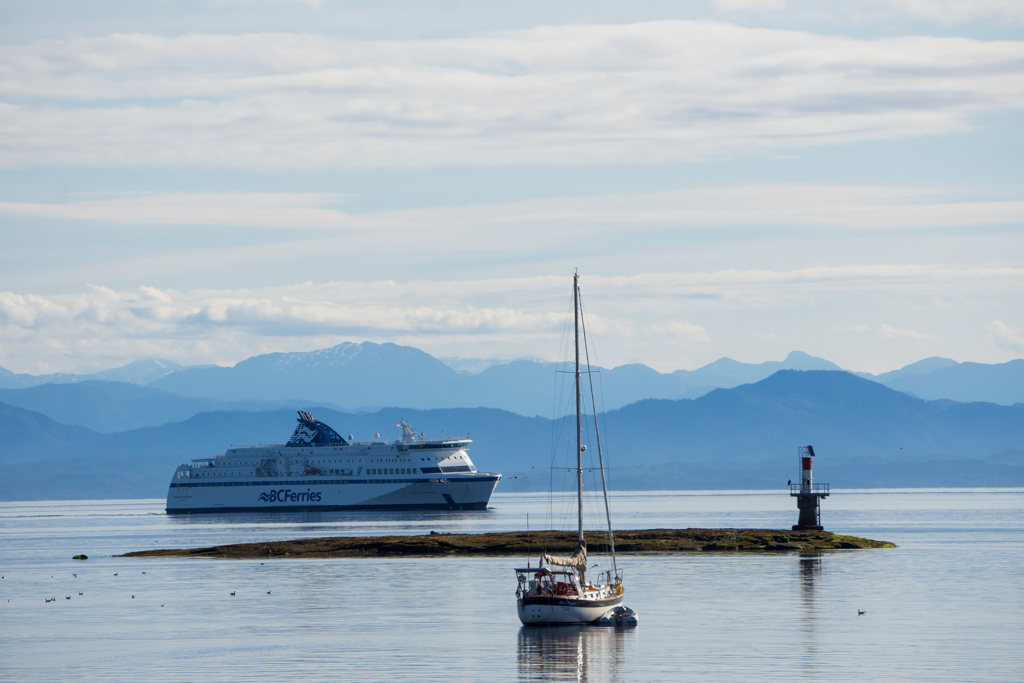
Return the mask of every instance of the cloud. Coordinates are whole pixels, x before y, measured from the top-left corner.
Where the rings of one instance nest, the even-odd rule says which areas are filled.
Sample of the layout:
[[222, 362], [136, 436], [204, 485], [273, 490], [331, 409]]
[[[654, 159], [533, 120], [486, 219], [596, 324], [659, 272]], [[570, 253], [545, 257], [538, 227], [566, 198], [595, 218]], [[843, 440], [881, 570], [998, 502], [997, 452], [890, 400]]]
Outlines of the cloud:
[[1024, 222], [1024, 201], [953, 201], [942, 199], [938, 192], [913, 188], [790, 184], [691, 189], [636, 195], [616, 195], [533, 199], [510, 203], [384, 211], [355, 214], [340, 208], [347, 196], [327, 193], [236, 193], [140, 194], [56, 203], [0, 202], [0, 215], [29, 218], [97, 222], [112, 225], [149, 226], [190, 225], [359, 230], [432, 229], [481, 229], [531, 225], [547, 230], [555, 225], [604, 227], [625, 226], [803, 226], [853, 228], [926, 227], [994, 225]]
[[1018, 329], [1010, 326], [1000, 320], [993, 320], [986, 328], [997, 345], [998, 346], [1013, 353], [1024, 353], [1024, 334]]
[[687, 341], [705, 343], [710, 342], [710, 338], [704, 327], [685, 321], [678, 321], [672, 320], [664, 324], [664, 329], [679, 338]]
[[935, 335], [918, 331], [913, 329], [906, 329], [894, 328], [886, 324], [882, 324], [879, 329], [881, 336], [887, 339], [893, 339], [901, 337], [906, 337], [919, 340], [934, 339]]
[[725, 13], [752, 12], [776, 12], [785, 10], [787, 6], [786, 0], [714, 0], [712, 5], [715, 10]]
[[1024, 4], [1016, 0], [882, 0], [882, 4], [893, 12], [917, 17], [948, 25], [984, 19], [997, 19], [1019, 24], [1024, 22]]
[[0, 46], [0, 163], [9, 167], [68, 164], [89, 166], [146, 165], [275, 169], [418, 168], [451, 165], [527, 165], [657, 163], [723, 158], [803, 147], [946, 133], [969, 129], [969, 117], [980, 112], [1024, 107], [1024, 43], [923, 37], [865, 40], [770, 29], [753, 29], [719, 22], [663, 21], [637, 24], [556, 26], [449, 39], [357, 40], [307, 34], [189, 35], [170, 37], [135, 33]]
[[[80, 371], [118, 365], [137, 358], [162, 357], [185, 363], [233, 363], [260, 352], [318, 349], [344, 341], [388, 341], [416, 346], [441, 356], [492, 357], [551, 356], [557, 348], [571, 303], [567, 277], [540, 276], [473, 280], [306, 283], [253, 289], [179, 291], [149, 287], [118, 291], [97, 285], [79, 293], [44, 295], [0, 292], [0, 365], [21, 371], [40, 367]], [[733, 270], [693, 273], [651, 273], [612, 277], [583, 277], [590, 327], [600, 344], [602, 363], [644, 362], [666, 368], [680, 367], [679, 340], [697, 343], [707, 353], [719, 358], [732, 340], [749, 338], [751, 329], [787, 320], [788, 337], [761, 337], [783, 354], [826, 334], [837, 348], [851, 337], [834, 317], [846, 301], [866, 302], [865, 307], [837, 315], [858, 319], [866, 312], [888, 316], [891, 304], [954, 292], [963, 299], [962, 310], [954, 316], [946, 306], [942, 317], [951, 336], [964, 327], [963, 316], [999, 297], [1017, 300], [1024, 289], [1024, 268], [958, 269], [940, 266], [891, 265], [806, 268], [792, 271]], [[881, 325], [880, 336], [887, 339], [935, 340], [938, 335]], [[989, 329], [996, 338], [1019, 339], [1020, 334], [995, 321]], [[688, 321], [715, 319], [715, 345], [704, 326]], [[853, 343], [857, 354], [866, 354], [864, 336]], [[640, 334], [641, 330], [664, 331], [665, 335]]]
[[810, 18], [831, 23], [886, 24], [910, 18], [947, 26], [977, 21], [996, 21], [1017, 24], [1024, 23], [1024, 5], [1017, 0], [861, 0], [855, 3], [823, 3], [818, 0], [713, 0], [711, 5], [717, 16], [734, 17], [738, 15], [770, 15], [774, 18], [784, 18], [796, 23], [805, 22]]

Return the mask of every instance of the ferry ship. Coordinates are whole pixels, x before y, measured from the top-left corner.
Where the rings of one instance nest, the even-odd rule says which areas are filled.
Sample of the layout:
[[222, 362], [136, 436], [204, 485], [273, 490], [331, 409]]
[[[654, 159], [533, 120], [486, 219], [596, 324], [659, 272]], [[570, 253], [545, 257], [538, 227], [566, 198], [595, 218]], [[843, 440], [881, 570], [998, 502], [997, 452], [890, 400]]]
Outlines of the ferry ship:
[[235, 447], [213, 458], [197, 459], [177, 467], [169, 487], [166, 508], [168, 514], [189, 513], [271, 511], [319, 511], [367, 509], [416, 510], [483, 510], [502, 475], [478, 471], [468, 454], [470, 438], [426, 439], [404, 419], [398, 424], [403, 435], [389, 442], [377, 435], [373, 441], [359, 442], [344, 439], [336, 431], [307, 412], [299, 411], [298, 424], [287, 444]]

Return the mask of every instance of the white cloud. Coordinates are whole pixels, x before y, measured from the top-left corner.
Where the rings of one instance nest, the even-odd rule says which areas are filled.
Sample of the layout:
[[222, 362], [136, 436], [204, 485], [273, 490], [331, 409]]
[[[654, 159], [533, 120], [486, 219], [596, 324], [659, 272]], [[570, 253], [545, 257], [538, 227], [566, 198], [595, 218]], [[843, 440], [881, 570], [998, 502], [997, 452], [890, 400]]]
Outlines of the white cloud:
[[283, 169], [545, 164], [656, 163], [717, 158], [814, 145], [937, 134], [967, 129], [971, 114], [1024, 106], [1024, 43], [924, 37], [863, 40], [779, 30], [746, 28], [718, 22], [665, 21], [626, 25], [570, 25], [437, 40], [361, 41], [306, 34], [188, 35], [171, 38], [142, 34], [41, 41], [0, 47], [0, 163], [9, 166], [68, 164], [92, 166], [135, 164]]
[[712, 4], [715, 10], [725, 13], [752, 12], [776, 12], [784, 10], [787, 8], [786, 0], [714, 0]]
[[716, 14], [723, 17], [750, 16], [770, 16], [775, 19], [783, 18], [797, 24], [813, 19], [834, 24], [846, 23], [884, 25], [910, 18], [947, 26], [977, 21], [994, 21], [1024, 24], [1024, 4], [1016, 0], [860, 0], [856, 2], [823, 2], [819, 0], [713, 0], [711, 5]]
[[679, 321], [673, 320], [665, 323], [664, 328], [669, 332], [679, 338], [687, 341], [705, 343], [710, 342], [710, 337], [704, 327], [685, 321]]
[[1024, 23], [1024, 4], [1017, 0], [880, 0], [893, 12], [918, 17], [947, 25], [986, 19], [1007, 20], [1017, 24]]
[[990, 225], [1024, 222], [1024, 201], [949, 201], [937, 192], [912, 188], [803, 185], [791, 184], [692, 189], [647, 194], [533, 199], [512, 203], [414, 209], [354, 214], [339, 208], [347, 196], [327, 193], [236, 193], [148, 194], [54, 203], [0, 202], [0, 215], [73, 221], [92, 221], [114, 225], [199, 225], [288, 228], [322, 228], [360, 230], [498, 228], [531, 225], [548, 229], [555, 225], [604, 227], [649, 225], [696, 226], [803, 226], [853, 228], [905, 228]]
[[1024, 353], [1024, 334], [1018, 329], [1010, 326], [1000, 320], [993, 320], [986, 328], [997, 345], [1002, 348], [1014, 353]]
[[880, 334], [885, 338], [890, 339], [901, 337], [906, 337], [921, 340], [934, 339], [935, 335], [918, 331], [913, 329], [906, 329], [894, 328], [887, 324], [882, 324], [879, 329]]
[[[490, 357], [553, 356], [563, 329], [570, 300], [569, 278], [545, 276], [465, 281], [353, 282], [310, 283], [255, 289], [178, 291], [145, 287], [123, 291], [94, 286], [83, 292], [45, 296], [0, 292], [0, 365], [23, 372], [40, 368], [81, 371], [118, 365], [139, 357], [166, 357], [185, 363], [233, 363], [256, 353], [321, 348], [347, 340], [389, 341], [416, 346], [440, 356]], [[760, 336], [769, 353], [785, 356], [783, 345], [799, 338], [799, 347], [813, 353], [813, 344], [831, 344], [833, 361], [842, 362], [843, 344], [851, 344], [850, 354], [867, 354], [866, 337], [850, 341], [849, 326], [833, 325], [844, 318], [863, 319], [866, 309], [874, 315], [891, 315], [892, 306], [903, 306], [902, 316], [923, 293], [930, 297], [954, 292], [964, 300], [955, 316], [947, 305], [940, 319], [926, 306], [916, 306], [924, 317], [947, 326], [942, 336], [956, 336], [966, 315], [1000, 297], [1017, 300], [1024, 291], [1024, 268], [958, 269], [939, 266], [892, 265], [806, 268], [792, 271], [734, 270], [697, 273], [649, 273], [626, 277], [583, 277], [589, 320], [606, 366], [638, 361], [669, 370], [692, 361], [680, 356], [679, 339], [699, 344], [702, 357], [693, 360], [707, 362], [745, 344], [752, 330], [787, 319], [787, 339]], [[937, 342], [938, 335], [884, 325], [877, 327], [888, 348], [903, 340]], [[989, 331], [1012, 341], [1016, 332], [993, 322]], [[688, 320], [715, 320], [715, 344], [705, 328]], [[639, 334], [637, 330], [663, 330], [673, 334]], [[845, 312], [847, 301], [867, 303]]]

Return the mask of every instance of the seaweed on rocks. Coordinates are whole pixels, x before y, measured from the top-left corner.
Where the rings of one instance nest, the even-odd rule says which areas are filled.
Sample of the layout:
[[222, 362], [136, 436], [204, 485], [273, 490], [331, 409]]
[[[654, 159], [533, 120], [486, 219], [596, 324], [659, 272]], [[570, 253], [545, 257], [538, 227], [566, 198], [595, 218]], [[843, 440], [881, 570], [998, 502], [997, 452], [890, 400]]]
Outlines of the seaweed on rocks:
[[[422, 535], [312, 538], [258, 543], [233, 544], [201, 548], [163, 549], [129, 552], [119, 557], [199, 557], [247, 559], [426, 556], [533, 556], [547, 548], [569, 547], [575, 543], [575, 533], [559, 531], [525, 531], [472, 534], [432, 533]], [[777, 552], [888, 548], [897, 547], [891, 543], [820, 531], [792, 531], [756, 529], [652, 529], [615, 531], [616, 552], [620, 554], [706, 552]], [[607, 534], [595, 531], [584, 533], [590, 553], [608, 552]]]

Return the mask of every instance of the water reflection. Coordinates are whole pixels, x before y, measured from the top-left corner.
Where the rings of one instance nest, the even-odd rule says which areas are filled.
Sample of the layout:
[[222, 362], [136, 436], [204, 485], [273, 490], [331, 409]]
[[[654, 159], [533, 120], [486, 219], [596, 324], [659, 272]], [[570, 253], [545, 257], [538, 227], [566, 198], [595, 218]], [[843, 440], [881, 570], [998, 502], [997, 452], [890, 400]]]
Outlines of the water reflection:
[[636, 630], [607, 627], [581, 626], [563, 626], [559, 627], [521, 627], [518, 638], [518, 668], [520, 681], [620, 681], [626, 678], [625, 647], [627, 638], [636, 638]]
[[816, 627], [817, 611], [817, 592], [822, 566], [822, 557], [818, 555], [804, 555], [799, 558], [799, 578], [802, 612], [801, 626], [803, 645], [803, 650], [801, 654], [801, 669], [806, 680], [818, 680], [818, 661], [819, 657]]

